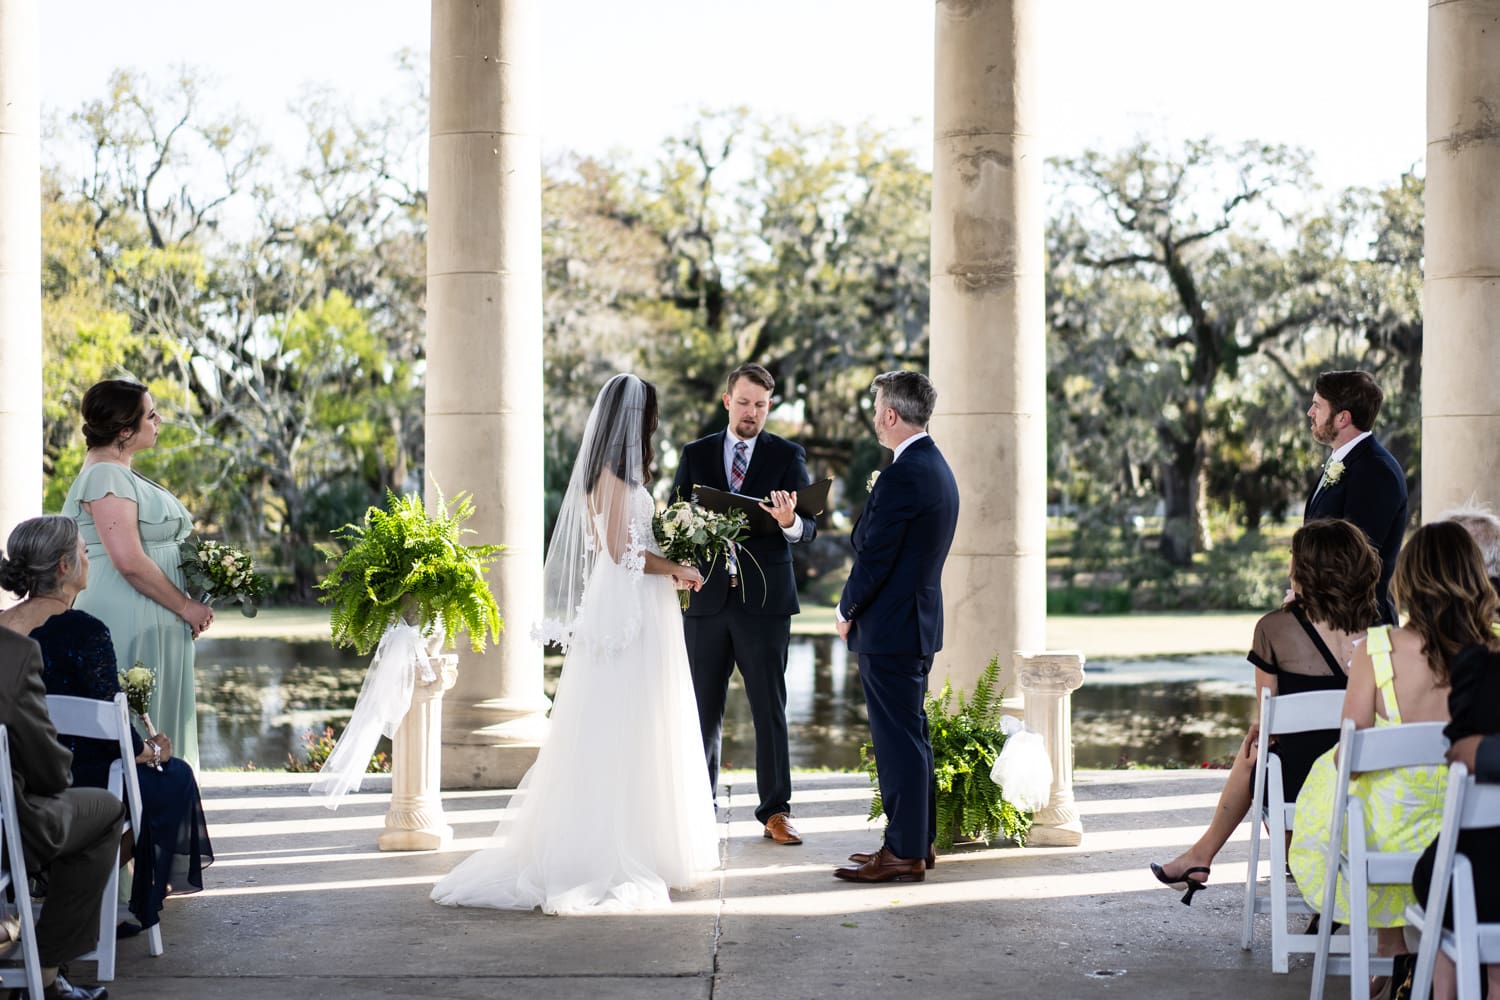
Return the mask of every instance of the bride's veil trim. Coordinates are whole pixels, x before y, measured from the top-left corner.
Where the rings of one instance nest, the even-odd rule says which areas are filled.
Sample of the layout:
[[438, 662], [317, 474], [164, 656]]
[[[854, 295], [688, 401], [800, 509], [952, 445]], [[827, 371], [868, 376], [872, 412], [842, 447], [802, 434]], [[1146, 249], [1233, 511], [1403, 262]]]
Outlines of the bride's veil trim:
[[[543, 573], [543, 619], [532, 628], [533, 640], [567, 649], [581, 639], [576, 633], [588, 582], [601, 555], [638, 576], [644, 571], [646, 539], [642, 539], [636, 521], [636, 498], [644, 481], [649, 458], [645, 453], [647, 435], [656, 428], [645, 428], [648, 394], [646, 384], [632, 374], [618, 374], [603, 385], [592, 408], [547, 551]], [[623, 636], [595, 637], [611, 645], [628, 642], [640, 623], [635, 621]]]

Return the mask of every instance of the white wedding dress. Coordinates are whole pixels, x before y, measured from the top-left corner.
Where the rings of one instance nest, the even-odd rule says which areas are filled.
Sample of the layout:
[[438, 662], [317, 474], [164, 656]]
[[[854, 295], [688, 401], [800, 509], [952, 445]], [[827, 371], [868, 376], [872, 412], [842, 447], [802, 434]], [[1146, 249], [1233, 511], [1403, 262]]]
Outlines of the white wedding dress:
[[[570, 637], [569, 644], [554, 701], [549, 738], [504, 811], [492, 845], [472, 855], [436, 884], [431, 897], [441, 904], [569, 913], [660, 908], [669, 904], [668, 888], [685, 888], [717, 865], [718, 839], [677, 597], [667, 576], [644, 574], [643, 545], [656, 550], [650, 528], [654, 504], [644, 488], [631, 486], [628, 501], [629, 538], [615, 557], [602, 550], [587, 581]], [[601, 517], [594, 516], [595, 538], [611, 537]]]

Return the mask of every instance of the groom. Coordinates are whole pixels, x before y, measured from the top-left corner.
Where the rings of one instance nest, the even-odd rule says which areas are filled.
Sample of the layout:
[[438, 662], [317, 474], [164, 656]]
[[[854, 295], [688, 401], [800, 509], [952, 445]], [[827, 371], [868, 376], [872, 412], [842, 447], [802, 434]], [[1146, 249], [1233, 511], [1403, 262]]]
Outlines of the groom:
[[954, 475], [926, 430], [937, 394], [926, 375], [898, 370], [877, 376], [873, 384], [875, 433], [880, 444], [895, 451], [893, 462], [876, 481], [851, 538], [856, 557], [837, 609], [838, 631], [857, 655], [875, 753], [880, 796], [888, 820], [883, 845], [875, 853], [850, 855], [855, 865], [834, 870], [835, 877], [852, 882], [923, 881], [931, 863], [936, 821], [934, 762], [925, 709], [927, 682], [935, 654], [942, 646], [943, 616], [941, 576], [956, 526], [960, 501]]
[[1387, 593], [1407, 522], [1408, 504], [1406, 477], [1399, 463], [1371, 433], [1383, 401], [1383, 393], [1371, 374], [1360, 370], [1322, 372], [1316, 380], [1313, 401], [1307, 413], [1315, 441], [1333, 449], [1315, 488], [1305, 506], [1304, 521], [1337, 517], [1358, 526], [1377, 549], [1382, 563], [1377, 595], [1384, 622], [1396, 625], [1396, 610]]
[[800, 612], [789, 545], [811, 541], [817, 528], [813, 519], [795, 512], [796, 492], [810, 482], [803, 447], [764, 431], [776, 382], [768, 370], [752, 362], [729, 372], [722, 400], [729, 417], [727, 429], [685, 445], [672, 488], [672, 499], [690, 499], [695, 484], [769, 500], [761, 505], [782, 529], [776, 534], [745, 539], [735, 576], [721, 563], [714, 573], [702, 565], [705, 583], [692, 597], [683, 617], [685, 635], [711, 786], [716, 795], [724, 711], [730, 677], [737, 664], [749, 700], [756, 738], [756, 771], [759, 805], [754, 814], [763, 825], [764, 837], [786, 846], [803, 843], [790, 821], [791, 776], [786, 708], [786, 673], [791, 616]]

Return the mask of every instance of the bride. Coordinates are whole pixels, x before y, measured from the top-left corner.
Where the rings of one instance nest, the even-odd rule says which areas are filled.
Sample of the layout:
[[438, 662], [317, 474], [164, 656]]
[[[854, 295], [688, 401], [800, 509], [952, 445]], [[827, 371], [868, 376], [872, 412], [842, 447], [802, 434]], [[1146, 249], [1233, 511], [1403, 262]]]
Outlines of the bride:
[[696, 569], [667, 560], [656, 551], [651, 526], [655, 505], [646, 487], [653, 457], [651, 439], [658, 425], [655, 387], [631, 374], [619, 374], [607, 381], [594, 402], [543, 568], [546, 618], [533, 637], [562, 646], [566, 655], [551, 714], [551, 734], [504, 811], [495, 835], [498, 842], [466, 859], [436, 884], [431, 897], [441, 904], [566, 913], [654, 908], [669, 904], [668, 887], [685, 888], [717, 863], [717, 835], [675, 587], [699, 588], [703, 580]]

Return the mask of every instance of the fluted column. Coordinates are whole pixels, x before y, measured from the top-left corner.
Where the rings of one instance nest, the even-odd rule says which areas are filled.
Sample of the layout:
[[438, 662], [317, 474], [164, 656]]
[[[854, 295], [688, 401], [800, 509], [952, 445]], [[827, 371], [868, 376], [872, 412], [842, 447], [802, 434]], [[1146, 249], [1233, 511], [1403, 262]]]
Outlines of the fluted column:
[[512, 787], [530, 764], [545, 730], [541, 651], [528, 634], [539, 618], [543, 533], [542, 301], [538, 111], [538, 3], [534, 0], [432, 0], [431, 110], [427, 308], [426, 483], [430, 503], [439, 488], [449, 496], [466, 489], [474, 494], [476, 541], [507, 545], [490, 577], [508, 627], [500, 641], [482, 656], [462, 648], [458, 679], [444, 711], [443, 780], [446, 787]]
[[1016, 695], [1012, 650], [1045, 648], [1045, 331], [1044, 327], [1042, 158], [1037, 137], [1035, 0], [938, 0], [936, 7], [936, 84], [931, 247], [931, 374], [939, 394], [931, 431], [953, 468], [961, 494], [961, 516], [942, 582], [946, 609], [945, 646], [936, 668], [968, 691], [991, 658], [999, 654], [1003, 686]]
[[415, 851], [439, 849], [452, 840], [452, 827], [447, 824], [441, 798], [441, 735], [443, 696], [457, 682], [457, 654], [433, 656], [434, 677], [425, 681], [419, 670], [409, 708], [392, 739], [391, 798], [378, 846], [381, 851]]
[[36, 0], [0, 0], [0, 485], [0, 547], [17, 522], [42, 513], [42, 454], [40, 157], [39, 7]]
[[1422, 519], [1431, 520], [1471, 497], [1500, 505], [1500, 301], [1500, 0], [1429, 0], [1427, 70], [1427, 116], [1423, 374], [1422, 379]]
[[1081, 843], [1083, 830], [1073, 794], [1073, 744], [1071, 732], [1071, 694], [1083, 684], [1084, 654], [1078, 651], [1055, 651], [1033, 654], [1017, 651], [1013, 657], [1025, 703], [1025, 724], [1041, 736], [1052, 766], [1053, 778], [1048, 804], [1034, 815], [1027, 843], [1032, 846], [1075, 846]]

